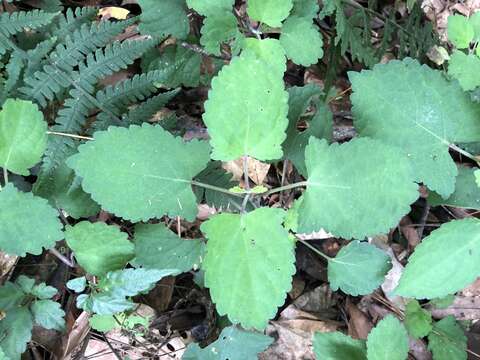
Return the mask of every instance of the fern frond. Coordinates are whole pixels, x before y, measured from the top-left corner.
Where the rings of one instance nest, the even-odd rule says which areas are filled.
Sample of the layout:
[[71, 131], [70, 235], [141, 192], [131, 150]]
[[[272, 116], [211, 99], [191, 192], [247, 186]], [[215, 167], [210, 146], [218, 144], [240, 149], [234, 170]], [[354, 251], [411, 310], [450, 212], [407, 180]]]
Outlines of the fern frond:
[[42, 61], [47, 55], [54, 47], [57, 41], [56, 37], [52, 37], [54, 38], [47, 39], [39, 43], [38, 43], [36, 47], [32, 49], [27, 51], [28, 59], [28, 64], [26, 68], [24, 73], [23, 78], [27, 78], [32, 76], [36, 71], [40, 71], [42, 66]]
[[[13, 52], [10, 57], [8, 64], [6, 66], [6, 72], [8, 76], [4, 86], [4, 95], [11, 98], [11, 92], [15, 89], [15, 85], [19, 82], [21, 71], [23, 70], [24, 64], [24, 60], [17, 52]], [[6, 99], [1, 99], [4, 100]]]
[[105, 112], [98, 113], [96, 120], [93, 125], [94, 131], [105, 130], [110, 126], [128, 126], [132, 124], [140, 124], [152, 118], [152, 116], [165, 106], [173, 97], [177, 95], [180, 89], [176, 89], [163, 93], [159, 94], [147, 100], [125, 114], [120, 122], [119, 122], [111, 116]]
[[179, 93], [180, 89], [176, 89], [157, 95], [149, 99], [130, 111], [125, 115], [124, 120], [128, 125], [136, 124], [137, 125], [149, 120], [160, 110], [174, 97]]
[[52, 36], [56, 36], [60, 42], [63, 42], [67, 36], [69, 36], [75, 31], [80, 28], [83, 24], [90, 23], [95, 17], [97, 13], [97, 9], [93, 7], [77, 7], [74, 11], [70, 8], [68, 8], [64, 16], [60, 16], [58, 20], [53, 28], [50, 32]]
[[97, 92], [96, 99], [102, 104], [123, 110], [133, 102], [142, 101], [157, 91], [156, 82], [161, 82], [167, 74], [162, 70], [149, 71], [151, 72], [136, 75], [132, 78], [121, 81], [112, 86], [108, 86], [104, 89]]
[[46, 99], [51, 100], [65, 88], [68, 88], [72, 83], [65, 79], [67, 74], [73, 72], [73, 67], [77, 65], [84, 60], [87, 54], [92, 52], [96, 49], [104, 46], [113, 38], [123, 32], [126, 27], [132, 23], [134, 19], [114, 23], [104, 21], [90, 25], [85, 24], [71, 34], [71, 37], [67, 36], [64, 43], [58, 44], [54, 52], [49, 56], [48, 61], [41, 71], [36, 72], [25, 79], [27, 87], [21, 90], [23, 93], [33, 99], [37, 100], [42, 106], [46, 106]]
[[52, 65], [57, 66], [66, 71], [71, 71], [78, 63], [84, 59], [87, 54], [99, 48], [103, 47], [111, 41], [116, 36], [122, 33], [126, 27], [132, 24], [135, 19], [130, 19], [125, 21], [117, 22], [102, 21], [90, 24], [92, 25], [85, 24], [71, 34], [71, 36], [67, 36], [64, 43], [59, 44], [51, 55], [50, 60]]
[[4, 13], [0, 15], [0, 30], [6, 37], [11, 36], [23, 31], [27, 29], [33, 30], [49, 24], [52, 20], [58, 14], [54, 13], [48, 13], [41, 10], [33, 10], [28, 12], [24, 11], [20, 11], [12, 13]]
[[20, 89], [23, 94], [36, 101], [44, 108], [47, 104], [47, 100], [53, 100], [62, 91], [70, 86], [71, 84], [67, 75], [60, 68], [49, 65], [45, 65], [42, 71], [35, 72], [32, 76], [25, 79], [26, 86]]
[[9, 39], [1, 32], [0, 33], [0, 56], [5, 54], [7, 49], [11, 48], [10, 47], [9, 43]]
[[95, 105], [78, 90], [73, 88], [70, 92], [70, 96], [64, 103], [63, 108], [59, 110], [58, 115], [55, 121], [57, 131], [69, 133], [76, 133], [81, 132], [83, 126], [86, 118], [91, 110], [95, 108]]
[[122, 42], [115, 42], [109, 45], [104, 49], [96, 50], [95, 54], [89, 53], [85, 64], [80, 62], [78, 75], [75, 76], [77, 84], [90, 93], [93, 93], [96, 82], [100, 79], [110, 75], [113, 73], [126, 68], [130, 65], [145, 52], [157, 44], [158, 40], [151, 39], [142, 41], [131, 41], [127, 40]]
[[[45, 181], [53, 176], [53, 173], [57, 167], [64, 163], [67, 158], [72, 152], [71, 148], [76, 148], [77, 144], [73, 139], [65, 137], [59, 136], [51, 136], [48, 140], [47, 146], [39, 172], [38, 177], [39, 182]], [[53, 127], [52, 130], [56, 130]]]

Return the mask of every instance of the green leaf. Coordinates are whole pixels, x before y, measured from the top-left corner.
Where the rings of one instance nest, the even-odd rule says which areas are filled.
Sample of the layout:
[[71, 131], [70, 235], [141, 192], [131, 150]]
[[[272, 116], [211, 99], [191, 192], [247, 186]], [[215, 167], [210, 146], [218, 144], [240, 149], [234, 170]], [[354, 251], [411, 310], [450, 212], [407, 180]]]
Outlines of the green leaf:
[[27, 347], [27, 343], [31, 340], [33, 325], [32, 317], [27, 307], [19, 307], [10, 311], [9, 311], [4, 319], [0, 320], [0, 346], [6, 355], [13, 360], [20, 359], [22, 353], [26, 351]]
[[480, 86], [480, 58], [473, 54], [466, 55], [461, 51], [456, 50], [450, 56], [448, 70], [448, 74], [458, 80], [463, 90], [466, 91], [474, 90], [476, 87]]
[[65, 312], [61, 308], [59, 303], [51, 300], [40, 300], [35, 302], [31, 305], [31, 309], [34, 319], [35, 323], [47, 329], [54, 329], [59, 331], [63, 331], [65, 327], [65, 319], [64, 321]]
[[305, 155], [308, 175], [307, 188], [303, 195], [303, 200], [299, 207], [299, 217], [298, 232], [309, 233], [323, 229], [345, 239], [362, 238], [387, 232], [398, 223], [401, 218], [410, 211], [410, 205], [418, 196], [417, 186], [413, 181], [410, 164], [398, 149], [386, 145], [378, 141], [366, 138], [355, 139], [347, 143], [330, 145], [324, 140], [319, 140], [311, 137]]
[[462, 166], [458, 166], [458, 174], [455, 185], [455, 191], [445, 200], [439, 195], [433, 192], [430, 192], [428, 198], [428, 202], [431, 206], [446, 205], [463, 208], [476, 209], [480, 209], [480, 190], [475, 180], [475, 175], [476, 168], [469, 168]]
[[384, 282], [385, 276], [391, 268], [390, 257], [384, 252], [373, 245], [363, 242], [353, 241], [341, 249], [335, 257], [328, 261], [328, 277], [332, 290], [336, 291], [340, 288], [343, 292], [354, 296], [370, 294], [379, 286]]
[[185, 39], [189, 32], [190, 28], [184, 0], [164, 0], [160, 1], [154, 0], [138, 0], [138, 3], [142, 11], [140, 18], [140, 22], [139, 29], [141, 33], [160, 37], [164, 37], [171, 35], [179, 39]]
[[284, 48], [287, 56], [290, 59], [297, 65], [302, 65], [307, 67], [318, 62], [318, 59], [323, 58], [323, 41], [320, 33], [312, 21], [312, 20], [295, 16], [287, 18], [282, 28], [282, 32], [280, 38], [280, 42]]
[[260, 160], [278, 159], [282, 156], [281, 145], [285, 137], [284, 131], [287, 126], [287, 108], [288, 95], [284, 88], [283, 79], [270, 69], [269, 65], [250, 51], [244, 51], [241, 56], [234, 58], [229, 65], [223, 67], [216, 78], [212, 79], [212, 86], [209, 92], [209, 98], [205, 104], [205, 112], [202, 118], [207, 126], [213, 148], [212, 159], [227, 161], [236, 159], [242, 156], [250, 156]]
[[229, 10], [231, 11], [234, 4], [234, 0], [187, 0], [187, 4], [189, 8], [193, 9], [201, 15], [205, 16], [209, 16], [217, 14], [222, 11]]
[[136, 305], [132, 301], [123, 297], [118, 297], [110, 293], [100, 293], [96, 294], [91, 294], [90, 296], [84, 295], [80, 295], [77, 299], [77, 307], [89, 312], [95, 313], [101, 315], [112, 315], [121, 312], [134, 309]]
[[46, 148], [47, 136], [47, 123], [44, 121], [43, 116], [36, 105], [29, 101], [8, 99], [3, 105], [0, 115], [0, 166], [7, 169], [12, 172], [26, 176], [30, 174], [28, 169], [32, 167], [39, 162]]
[[25, 256], [26, 253], [37, 255], [41, 254], [43, 247], [47, 249], [53, 247], [55, 243], [63, 238], [62, 225], [55, 210], [48, 204], [46, 200], [32, 195], [31, 193], [24, 193], [17, 190], [12, 184], [8, 184], [0, 193], [0, 202], [2, 205], [0, 208], [0, 249], [6, 253], [21, 256]]
[[7, 282], [2, 286], [0, 288], [0, 312], [7, 312], [21, 304], [24, 299], [25, 294], [18, 285], [11, 282]]
[[[76, 219], [92, 216], [96, 214], [100, 211], [99, 205], [95, 203], [87, 193], [85, 193], [81, 187], [81, 180], [75, 174], [73, 170], [68, 167], [64, 161], [63, 161], [50, 172], [45, 173], [41, 172], [32, 190], [35, 195], [42, 197], [48, 200], [50, 204], [54, 207], [62, 209], [70, 216]], [[70, 147], [66, 147], [66, 151], [65, 158], [74, 154], [76, 149]]]
[[148, 64], [146, 70], [150, 71], [155, 70], [162, 70], [165, 74], [164, 79], [155, 85], [172, 88], [182, 85], [190, 87], [195, 87], [200, 85], [202, 56], [189, 49], [182, 48], [181, 46], [167, 46], [159, 58], [156, 54], [155, 60]]
[[451, 305], [452, 305], [455, 299], [455, 295], [452, 294], [439, 298], [432, 299], [429, 303], [429, 304], [437, 309], [443, 309], [447, 308]]
[[383, 141], [400, 149], [408, 156], [411, 161], [416, 180], [423, 183], [444, 197], [448, 197], [454, 190], [455, 178], [458, 170], [448, 152], [450, 143], [477, 141], [480, 136], [480, 105], [472, 103], [468, 94], [462, 91], [457, 82], [448, 82], [441, 72], [420, 65], [417, 61], [408, 58], [401, 61], [393, 60], [386, 64], [376, 65], [373, 69], [356, 73], [350, 72], [349, 77], [352, 83], [353, 93], [351, 97], [354, 116], [354, 124], [359, 134]]
[[206, 18], [201, 29], [201, 34], [200, 43], [208, 53], [219, 56], [221, 54], [220, 45], [233, 39], [238, 35], [237, 21], [231, 10], [228, 10], [211, 15]]
[[222, 214], [216, 215], [201, 225], [201, 230], [208, 239], [207, 246], [207, 252], [202, 268], [205, 272], [205, 285], [210, 288], [210, 293], [220, 315], [227, 315], [232, 323], [241, 323], [243, 327], [262, 329], [266, 326], [268, 320], [274, 316], [278, 307], [284, 303], [287, 291], [291, 288], [291, 278], [295, 271], [294, 243], [289, 237], [287, 232], [282, 226], [285, 215], [283, 210], [264, 207], [242, 215], [230, 214]]
[[[308, 125], [307, 129], [301, 132], [297, 130], [297, 122], [300, 117], [294, 117], [289, 110], [289, 126], [287, 130], [287, 138], [283, 144], [285, 158], [290, 159], [295, 167], [302, 176], [307, 177], [307, 173], [305, 161], [305, 150], [311, 136], [331, 142], [333, 134], [333, 115], [326, 103], [316, 98], [315, 103], [317, 109], [314, 116], [309, 118], [303, 118]], [[310, 102], [310, 100], [304, 103], [304, 107], [300, 114], [303, 114]], [[295, 91], [289, 91], [291, 99]], [[314, 98], [318, 94], [313, 92]], [[317, 86], [312, 87], [319, 90]], [[294, 87], [288, 90], [294, 90]]]
[[480, 276], [480, 220], [473, 218], [462, 219], [446, 223], [422, 240], [410, 257], [395, 292], [398, 295], [420, 299], [431, 299], [448, 295], [460, 290]]
[[259, 333], [245, 331], [234, 326], [230, 326], [223, 329], [217, 340], [206, 347], [202, 349], [196, 344], [189, 345], [182, 358], [184, 360], [195, 360], [199, 359], [206, 360], [222, 360], [226, 359], [233, 360], [256, 360], [258, 354], [264, 350], [273, 342], [272, 338]]
[[0, 360], [10, 360], [6, 355], [2, 348], [0, 348]]
[[457, 48], [461, 49], [468, 48], [470, 43], [474, 38], [475, 32], [473, 27], [466, 17], [459, 15], [450, 15], [448, 18], [447, 32], [448, 36], [448, 40], [454, 44]]
[[257, 57], [265, 62], [269, 65], [270, 71], [274, 71], [277, 77], [283, 78], [283, 75], [287, 69], [286, 62], [285, 51], [279, 41], [280, 40], [268, 38], [259, 40], [255, 38], [245, 38], [243, 42], [243, 49], [252, 51]]
[[317, 359], [328, 360], [343, 360], [347, 359], [352, 360], [367, 360], [367, 352], [365, 340], [360, 340], [354, 339], [340, 332], [315, 332], [313, 339], [313, 348]]
[[45, 283], [41, 283], [39, 284], [34, 286], [31, 292], [31, 294], [39, 299], [49, 299], [56, 295], [58, 291], [55, 287], [49, 286], [48, 287]]
[[65, 239], [68, 245], [74, 252], [76, 258], [80, 265], [90, 274], [98, 276], [114, 270], [122, 269], [134, 256], [134, 244], [128, 240], [128, 235], [120, 231], [118, 227], [99, 222], [95, 223], [91, 223], [87, 221], [83, 221], [73, 226], [67, 226], [65, 233]]
[[[477, 11], [469, 17], [468, 21], [472, 26], [474, 30], [474, 42], [476, 42], [480, 41], [480, 12]], [[477, 54], [479, 49], [477, 45]]]
[[294, 16], [305, 18], [309, 20], [315, 18], [319, 10], [319, 5], [317, 0], [293, 0], [293, 8], [290, 14], [290, 18]]
[[[167, 215], [171, 217], [180, 216], [192, 221], [196, 217], [197, 211], [196, 199], [191, 187], [191, 179], [205, 167], [209, 159], [209, 147], [207, 143], [195, 140], [185, 143], [180, 138], [176, 138], [159, 126], [145, 124], [141, 127], [132, 125], [128, 128], [110, 127], [107, 131], [95, 132], [93, 141], [87, 142], [79, 147], [79, 154], [69, 158], [68, 163], [83, 180], [83, 187], [104, 209], [133, 222], [161, 217]], [[111, 157], [112, 151], [123, 155], [118, 157]]]
[[20, 275], [16, 280], [15, 282], [25, 294], [30, 294], [35, 284], [35, 279], [30, 278], [24, 275]]
[[119, 327], [119, 325], [113, 315], [102, 315], [94, 314], [91, 318], [90, 316], [89, 322], [90, 326], [94, 329], [101, 332], [107, 332]]
[[408, 356], [409, 346], [409, 342], [407, 332], [404, 327], [398, 319], [392, 315], [388, 315], [378, 323], [374, 329], [369, 333], [367, 341], [367, 354], [368, 360], [406, 360]]
[[175, 275], [180, 272], [176, 269], [166, 269], [162, 270], [150, 269], [132, 269], [127, 269], [114, 271], [107, 273], [105, 277], [101, 278], [98, 285], [98, 291], [90, 294], [89, 296], [85, 295], [81, 295], [77, 297], [77, 306], [87, 311], [102, 315], [110, 315], [125, 311], [134, 308], [135, 304], [126, 298], [137, 295], [152, 288], [156, 282], [166, 276]]
[[476, 170], [474, 171], [475, 181], [478, 187], [480, 187], [480, 169], [478, 170]]
[[154, 269], [141, 269], [143, 268], [135, 269], [130, 268], [128, 269], [120, 270], [108, 272], [99, 282], [99, 289], [105, 293], [109, 293], [117, 297], [129, 297], [137, 295], [144, 291], [148, 290], [158, 281], [167, 276], [175, 275], [180, 272], [176, 269], [164, 269], [160, 270]]
[[405, 318], [404, 323], [407, 330], [410, 335], [415, 338], [420, 338], [424, 337], [428, 335], [432, 329], [432, 317], [430, 313], [422, 308], [417, 300], [412, 300], [408, 302], [405, 311]]
[[86, 287], [87, 283], [87, 281], [86, 277], [82, 276], [83, 277], [76, 278], [69, 280], [66, 284], [67, 288], [77, 293], [80, 293], [84, 291]]
[[262, 22], [272, 27], [280, 27], [283, 20], [287, 18], [293, 6], [293, 0], [248, 0], [247, 15], [253, 20]]
[[141, 266], [146, 268], [159, 269], [178, 269], [182, 272], [186, 272], [192, 269], [198, 269], [204, 252], [204, 243], [200, 240], [184, 240], [180, 238], [162, 224], [138, 224], [135, 228], [135, 258], [132, 263], [136, 266]]
[[429, 334], [428, 339], [429, 341], [428, 348], [432, 351], [434, 360], [467, 360], [467, 339], [462, 328], [458, 324], [453, 316], [449, 315], [438, 322], [434, 326], [434, 330]]

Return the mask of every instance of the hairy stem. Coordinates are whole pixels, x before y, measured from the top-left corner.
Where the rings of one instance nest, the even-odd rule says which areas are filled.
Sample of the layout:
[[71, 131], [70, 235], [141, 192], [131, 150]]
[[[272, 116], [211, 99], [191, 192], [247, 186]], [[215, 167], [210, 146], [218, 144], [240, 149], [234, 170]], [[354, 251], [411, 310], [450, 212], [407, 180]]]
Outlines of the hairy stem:
[[243, 194], [240, 194], [234, 193], [226, 189], [212, 185], [193, 180], [189, 182], [195, 186], [201, 187], [207, 189], [219, 192], [238, 197], [244, 197]]

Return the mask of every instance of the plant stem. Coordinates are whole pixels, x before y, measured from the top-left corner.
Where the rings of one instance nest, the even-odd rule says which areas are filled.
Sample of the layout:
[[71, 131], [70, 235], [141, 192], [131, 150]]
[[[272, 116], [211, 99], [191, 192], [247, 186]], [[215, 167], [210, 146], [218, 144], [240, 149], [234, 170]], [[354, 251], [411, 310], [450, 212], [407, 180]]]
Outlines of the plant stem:
[[250, 193], [250, 188], [248, 170], [248, 157], [246, 154], [243, 158], [243, 172], [245, 185], [245, 189], [247, 193], [243, 200], [242, 205], [242, 212], [245, 212], [246, 207], [251, 194]]
[[243, 194], [240, 194], [234, 193], [226, 189], [212, 185], [196, 181], [193, 180], [189, 182], [191, 183], [191, 184], [196, 186], [211, 190], [224, 193], [230, 195], [243, 198]]
[[4, 184], [7, 185], [9, 181], [8, 178], [8, 170], [5, 168], [3, 168], [3, 174], [4, 180]]
[[319, 250], [313, 246], [308, 243], [308, 242], [297, 237], [296, 238], [298, 242], [300, 242], [314, 252], [322, 257], [328, 261], [334, 260], [332, 258], [323, 253]]
[[281, 192], [287, 190], [293, 189], [298, 187], [302, 187], [307, 185], [307, 181], [303, 181], [301, 182], [293, 183], [291, 184], [275, 188], [272, 189], [264, 193], [263, 193], [257, 195], [266, 196], [279, 192]]
[[61, 136], [68, 137], [76, 139], [85, 140], [93, 140], [93, 138], [91, 137], [84, 136], [73, 134], [66, 133], [60, 132], [51, 131], [47, 131], [47, 134], [50, 135], [56, 135]]
[[69, 267], [75, 267], [75, 264], [67, 258], [56, 249], [55, 248], [51, 248], [50, 250], [49, 248], [49, 252], [56, 257], [62, 262]]
[[449, 147], [453, 150], [474, 161], [475, 161], [476, 164], [480, 165], [480, 163], [479, 159], [475, 157], [475, 156], [464, 150], [454, 144], [449, 144]]

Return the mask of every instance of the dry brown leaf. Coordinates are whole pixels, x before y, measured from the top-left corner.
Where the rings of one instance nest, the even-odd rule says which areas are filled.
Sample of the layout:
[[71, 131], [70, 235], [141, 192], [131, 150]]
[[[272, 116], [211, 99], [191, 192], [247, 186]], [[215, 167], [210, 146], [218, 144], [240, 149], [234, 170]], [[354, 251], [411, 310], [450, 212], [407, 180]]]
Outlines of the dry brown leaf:
[[83, 311], [74, 323], [72, 327], [63, 337], [61, 341], [61, 346], [58, 347], [56, 354], [57, 358], [64, 360], [68, 360], [72, 358], [72, 354], [82, 343], [90, 330], [89, 318], [90, 316], [87, 312]]
[[452, 305], [444, 309], [431, 309], [432, 315], [436, 318], [441, 318], [445, 317], [449, 315], [453, 315], [458, 320], [480, 320], [480, 297], [473, 297], [457, 296], [454, 301]]
[[401, 220], [399, 226], [400, 224], [400, 229], [403, 235], [407, 240], [410, 247], [413, 249], [419, 244], [421, 240], [418, 233], [411, 220], [408, 216], [404, 216]]
[[116, 7], [112, 6], [113, 7], [106, 7], [102, 8], [98, 11], [98, 15], [104, 20], [109, 20], [107, 19], [113, 18], [119, 20], [125, 20], [130, 12], [129, 10], [120, 7]]
[[369, 318], [361, 311], [358, 308], [355, 304], [353, 304], [349, 298], [347, 298], [346, 305], [346, 309], [350, 317], [348, 325], [349, 329], [348, 334], [354, 338], [359, 339], [367, 339], [368, 335], [373, 327], [373, 325]]
[[[271, 165], [260, 161], [250, 157], [248, 157], [248, 176], [255, 184], [259, 185], [263, 183], [267, 175]], [[233, 180], [238, 181], [243, 180], [243, 158], [223, 163], [223, 168], [227, 171], [233, 174]]]
[[[315, 332], [329, 332], [336, 331], [338, 327], [338, 323], [327, 321], [322, 321], [307, 319], [294, 319], [290, 320], [286, 320], [272, 321], [266, 331], [267, 335], [274, 337], [277, 339], [268, 349], [259, 355], [259, 359], [264, 360], [295, 360], [299, 359], [308, 360], [314, 360], [315, 358], [312, 349], [312, 337]], [[299, 311], [299, 314], [304, 313]]]
[[18, 260], [18, 256], [12, 255], [7, 254], [3, 252], [0, 252], [0, 281], [7, 280], [2, 278], [6, 275], [7, 275], [14, 266]]

